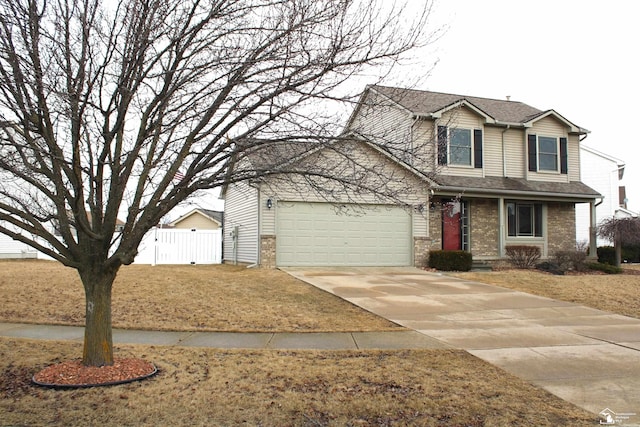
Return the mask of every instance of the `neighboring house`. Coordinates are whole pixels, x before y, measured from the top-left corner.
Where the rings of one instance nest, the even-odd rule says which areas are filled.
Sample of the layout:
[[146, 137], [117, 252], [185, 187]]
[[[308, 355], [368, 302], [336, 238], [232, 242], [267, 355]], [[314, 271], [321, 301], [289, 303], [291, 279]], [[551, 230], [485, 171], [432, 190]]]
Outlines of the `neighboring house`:
[[[37, 250], [26, 244], [13, 239], [6, 235], [0, 233], [0, 258], [12, 259], [21, 258], [34, 258], [50, 260], [53, 258]], [[53, 220], [51, 223], [52, 230], [55, 236], [60, 236], [60, 232], [57, 220]], [[119, 232], [124, 228], [125, 223], [117, 218], [116, 223], [116, 231]], [[49, 245], [44, 240], [40, 240], [45, 245]], [[91, 221], [91, 215], [88, 213], [88, 220]], [[19, 231], [19, 233], [24, 233], [24, 231]]]
[[[596, 217], [595, 221], [597, 225], [603, 220], [612, 216], [621, 217], [633, 217], [638, 215], [627, 209], [626, 190], [620, 183], [624, 175], [625, 165], [623, 161], [584, 145], [580, 146], [581, 181], [598, 191], [604, 197], [596, 205], [595, 213]], [[576, 238], [578, 242], [584, 242], [589, 240], [591, 220], [589, 207], [584, 205], [576, 205]], [[612, 243], [598, 238], [598, 245], [607, 245]]]
[[38, 252], [31, 247], [21, 242], [14, 240], [10, 237], [6, 235], [0, 233], [0, 259], [34, 258], [38, 258]]
[[171, 227], [178, 229], [214, 230], [217, 229], [222, 228], [223, 218], [223, 212], [199, 208], [196, 208], [181, 216], [177, 219], [168, 224]]
[[[352, 197], [328, 202], [319, 197], [307, 196], [303, 180], [298, 188], [285, 189], [270, 184], [271, 178], [231, 185], [223, 189], [222, 196], [225, 200], [225, 260], [272, 266], [425, 266], [430, 249], [465, 250], [473, 253], [474, 259], [492, 261], [504, 258], [506, 245], [537, 245], [545, 258], [558, 250], [573, 250], [575, 246], [575, 205], [586, 204], [592, 212], [601, 195], [580, 181], [580, 138], [588, 133], [553, 110], [542, 111], [519, 102], [377, 86], [371, 86], [365, 90], [345, 129], [345, 133], [360, 159], [366, 158], [373, 165], [384, 164], [389, 177], [401, 175], [412, 181], [413, 194], [405, 195], [404, 207], [363, 197], [359, 206], [351, 206]], [[292, 161], [318, 161], [291, 154]], [[357, 215], [343, 214], [342, 209], [358, 211]]]

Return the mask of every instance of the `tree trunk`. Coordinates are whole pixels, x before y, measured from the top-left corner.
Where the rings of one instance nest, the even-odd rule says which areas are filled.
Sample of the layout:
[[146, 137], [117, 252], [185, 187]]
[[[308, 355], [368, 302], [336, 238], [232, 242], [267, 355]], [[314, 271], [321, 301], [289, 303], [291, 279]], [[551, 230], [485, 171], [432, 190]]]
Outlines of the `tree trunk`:
[[86, 305], [86, 312], [83, 357], [83, 365], [88, 366], [98, 366], [113, 365], [114, 360], [113, 351], [111, 301], [112, 286], [116, 276], [117, 270], [113, 271], [105, 269], [91, 269], [87, 271], [81, 271], [80, 275], [85, 289]]
[[616, 237], [614, 245], [615, 249], [615, 258], [616, 266], [619, 267], [621, 266], [622, 254], [622, 243], [620, 238]]

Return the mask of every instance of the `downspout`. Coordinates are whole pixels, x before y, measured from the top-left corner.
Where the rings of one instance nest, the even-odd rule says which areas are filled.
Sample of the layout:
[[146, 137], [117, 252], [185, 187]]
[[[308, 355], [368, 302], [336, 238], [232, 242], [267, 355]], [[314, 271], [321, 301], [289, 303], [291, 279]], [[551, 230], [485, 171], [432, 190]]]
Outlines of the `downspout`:
[[262, 243], [261, 239], [262, 231], [262, 193], [261, 189], [258, 189], [257, 194], [257, 236], [257, 248], [256, 265], [261, 265], [261, 247]]
[[596, 208], [603, 203], [605, 197], [601, 197], [599, 203], [590, 202], [590, 222], [589, 245], [589, 254], [591, 258], [597, 258], [597, 227]]
[[498, 246], [498, 254], [499, 258], [504, 258], [505, 245], [506, 241], [505, 236], [505, 218], [504, 211], [505, 207], [504, 198], [500, 197], [498, 200], [498, 212], [499, 226], [498, 241], [499, 239]]

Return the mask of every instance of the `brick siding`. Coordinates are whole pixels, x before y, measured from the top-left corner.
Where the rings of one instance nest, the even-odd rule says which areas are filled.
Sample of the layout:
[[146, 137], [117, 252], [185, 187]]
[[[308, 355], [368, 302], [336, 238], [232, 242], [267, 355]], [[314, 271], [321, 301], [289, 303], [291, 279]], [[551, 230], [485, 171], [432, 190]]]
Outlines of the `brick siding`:
[[499, 255], [498, 245], [499, 231], [498, 200], [483, 199], [474, 199], [469, 202], [470, 218], [470, 226], [471, 234], [470, 238], [471, 248], [471, 252], [474, 256], [495, 257]]
[[414, 266], [419, 268], [428, 266], [429, 251], [431, 243], [431, 239], [427, 237], [414, 237]]
[[576, 246], [575, 219], [575, 205], [571, 203], [549, 203], [547, 206], [547, 227], [548, 249], [548, 255], [551, 256], [557, 251], [568, 251], [575, 250]]
[[276, 236], [272, 235], [261, 235], [260, 238], [260, 266], [264, 268], [268, 268], [272, 269], [276, 267]]

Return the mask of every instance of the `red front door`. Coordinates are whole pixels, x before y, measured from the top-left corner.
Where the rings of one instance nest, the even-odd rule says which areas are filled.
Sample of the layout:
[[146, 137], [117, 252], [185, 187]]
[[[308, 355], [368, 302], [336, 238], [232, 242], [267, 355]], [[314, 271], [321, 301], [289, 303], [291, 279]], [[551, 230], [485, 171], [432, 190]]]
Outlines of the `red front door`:
[[462, 250], [461, 227], [461, 202], [450, 202], [443, 205], [443, 209], [442, 213], [443, 217], [443, 250]]

